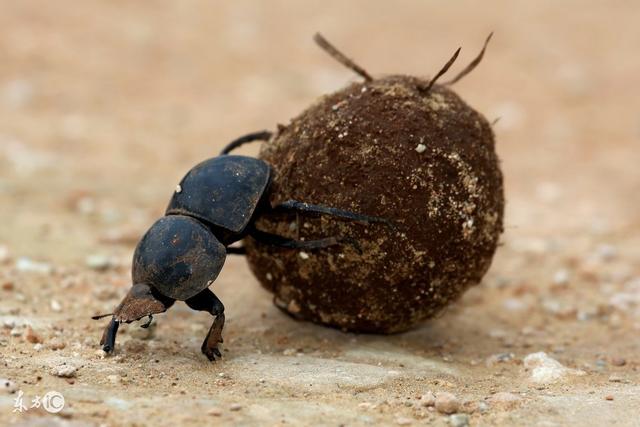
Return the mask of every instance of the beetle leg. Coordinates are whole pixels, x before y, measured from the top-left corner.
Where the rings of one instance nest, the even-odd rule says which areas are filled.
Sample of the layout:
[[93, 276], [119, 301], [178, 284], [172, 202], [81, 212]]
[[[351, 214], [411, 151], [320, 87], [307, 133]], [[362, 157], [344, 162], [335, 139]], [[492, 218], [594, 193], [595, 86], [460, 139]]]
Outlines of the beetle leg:
[[243, 246], [239, 246], [235, 247], [227, 247], [226, 250], [227, 254], [245, 255], [246, 253], [246, 248]]
[[249, 235], [259, 242], [270, 245], [292, 249], [320, 249], [336, 245], [346, 241], [352, 243], [350, 239], [333, 237], [314, 240], [302, 241], [288, 238], [278, 235], [266, 232], [253, 228], [249, 233]]
[[115, 345], [115, 341], [117, 333], [119, 327], [119, 323], [114, 316], [111, 320], [107, 327], [106, 327], [101, 340], [99, 344], [103, 346], [103, 352], [109, 353], [114, 350]]
[[273, 207], [273, 210], [278, 211], [287, 211], [299, 213], [305, 213], [322, 214], [353, 221], [368, 223], [385, 223], [389, 225], [392, 223], [389, 220], [379, 217], [360, 214], [349, 211], [322, 205], [316, 205], [293, 200], [289, 200]]
[[151, 324], [153, 320], [153, 316], [150, 314], [148, 317], [148, 318], [147, 322], [140, 326], [140, 327], [145, 329], [150, 327], [148, 326], [152, 325]]
[[229, 143], [221, 152], [220, 155], [225, 155], [244, 144], [255, 141], [267, 141], [272, 137], [272, 133], [268, 131], [259, 131], [238, 138]]
[[218, 347], [218, 344], [223, 342], [222, 333], [225, 321], [224, 306], [214, 293], [207, 288], [196, 295], [186, 300], [186, 304], [192, 309], [200, 311], [206, 311], [215, 316], [214, 320], [207, 335], [202, 343], [201, 350], [210, 361], [214, 361], [216, 357], [222, 357]]

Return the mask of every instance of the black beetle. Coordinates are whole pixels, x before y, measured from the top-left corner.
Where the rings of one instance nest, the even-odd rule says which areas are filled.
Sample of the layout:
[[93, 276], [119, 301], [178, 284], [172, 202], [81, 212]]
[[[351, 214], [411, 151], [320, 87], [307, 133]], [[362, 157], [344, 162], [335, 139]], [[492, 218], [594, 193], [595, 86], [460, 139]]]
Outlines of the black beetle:
[[359, 214], [339, 209], [291, 200], [272, 207], [269, 201], [272, 172], [269, 164], [256, 158], [227, 154], [232, 150], [250, 141], [269, 141], [272, 132], [261, 131], [238, 138], [225, 147], [219, 156], [204, 161], [190, 170], [176, 188], [164, 216], [153, 224], [137, 245], [133, 258], [132, 276], [133, 286], [114, 312], [92, 317], [96, 319], [113, 316], [100, 341], [104, 351], [108, 353], [114, 350], [116, 335], [120, 323], [130, 323], [148, 316], [148, 321], [142, 327], [147, 328], [152, 320], [152, 315], [166, 311], [177, 300], [185, 301], [191, 309], [210, 312], [215, 318], [200, 350], [212, 361], [221, 356], [217, 343], [223, 343], [222, 334], [225, 318], [223, 304], [209, 288], [222, 269], [227, 254], [244, 254], [243, 248], [229, 246], [247, 236], [265, 243], [292, 249], [316, 249], [328, 247], [347, 240], [335, 237], [306, 241], [295, 240], [258, 230], [254, 224], [261, 215], [277, 212], [293, 212], [303, 214], [324, 214], [347, 220], [369, 223], [375, 222], [390, 223], [382, 218]]

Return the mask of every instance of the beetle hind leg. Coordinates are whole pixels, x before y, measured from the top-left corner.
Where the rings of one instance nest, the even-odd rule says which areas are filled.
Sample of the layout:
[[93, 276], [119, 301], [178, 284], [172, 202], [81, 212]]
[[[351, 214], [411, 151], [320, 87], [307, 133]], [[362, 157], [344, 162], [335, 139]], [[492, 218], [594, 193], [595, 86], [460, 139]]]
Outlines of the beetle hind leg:
[[300, 213], [327, 215], [347, 220], [366, 223], [384, 223], [388, 225], [392, 225], [390, 221], [384, 218], [356, 213], [349, 211], [322, 205], [318, 205], [301, 202], [294, 200], [289, 200], [273, 207], [273, 210], [278, 211], [284, 211]]
[[335, 237], [331, 237], [313, 240], [309, 240], [305, 241], [292, 239], [275, 234], [270, 233], [253, 228], [249, 233], [249, 236], [262, 243], [274, 246], [291, 249], [305, 249], [310, 250], [326, 248], [332, 246], [345, 242], [353, 243], [347, 239]]
[[220, 154], [223, 155], [229, 154], [230, 152], [239, 147], [250, 142], [257, 141], [268, 141], [272, 137], [273, 133], [265, 130], [245, 135], [234, 140], [224, 147]]
[[210, 361], [214, 361], [216, 357], [221, 358], [222, 356], [218, 347], [219, 343], [223, 343], [222, 332], [225, 321], [224, 306], [214, 293], [207, 288], [196, 295], [190, 298], [185, 301], [188, 306], [194, 310], [210, 312], [215, 318], [210, 329], [201, 346], [201, 351]]

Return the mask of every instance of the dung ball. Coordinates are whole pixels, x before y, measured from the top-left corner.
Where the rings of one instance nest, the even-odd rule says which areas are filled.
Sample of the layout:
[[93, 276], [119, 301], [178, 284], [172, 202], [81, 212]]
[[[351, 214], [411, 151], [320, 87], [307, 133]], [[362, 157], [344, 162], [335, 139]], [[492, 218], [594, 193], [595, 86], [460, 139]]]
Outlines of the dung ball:
[[472, 285], [478, 284], [490, 266], [503, 226], [504, 197], [502, 176], [491, 127], [485, 118], [469, 106], [448, 87], [437, 84], [429, 88], [428, 81], [411, 76], [395, 75], [350, 85], [339, 91], [323, 97], [284, 127], [261, 149], [260, 157], [273, 167], [274, 175], [270, 200], [274, 205], [291, 199], [387, 218], [394, 226], [377, 223], [365, 224], [339, 220], [326, 215], [317, 217], [300, 214], [265, 215], [255, 223], [258, 229], [300, 240], [310, 240], [334, 236], [347, 239], [342, 244], [323, 249], [304, 251], [278, 248], [247, 238], [245, 243], [250, 267], [262, 285], [274, 294], [277, 306], [296, 317], [349, 331], [383, 333], [399, 332], [435, 315]]

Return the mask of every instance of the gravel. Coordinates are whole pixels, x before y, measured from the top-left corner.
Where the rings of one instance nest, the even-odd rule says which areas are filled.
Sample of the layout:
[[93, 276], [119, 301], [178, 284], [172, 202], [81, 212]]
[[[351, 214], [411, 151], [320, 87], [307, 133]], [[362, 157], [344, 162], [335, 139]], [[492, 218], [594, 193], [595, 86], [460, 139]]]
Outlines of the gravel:
[[585, 371], [576, 370], [567, 368], [556, 360], [550, 357], [544, 352], [538, 352], [527, 355], [524, 359], [524, 365], [526, 369], [530, 371], [530, 380], [534, 383], [542, 384], [551, 383], [566, 379], [570, 375], [580, 376], [585, 375]]
[[449, 417], [449, 422], [452, 427], [464, 427], [469, 426], [469, 416], [466, 414], [454, 414]]
[[66, 378], [71, 378], [75, 377], [77, 372], [77, 368], [71, 365], [62, 364], [52, 368], [50, 372], [54, 376]]
[[435, 406], [436, 410], [441, 413], [446, 414], [452, 414], [458, 411], [460, 403], [457, 397], [453, 394], [449, 392], [440, 392], [436, 394]]
[[489, 401], [492, 407], [504, 409], [512, 409], [519, 405], [522, 401], [521, 397], [515, 394], [508, 392], [498, 392], [490, 397]]

